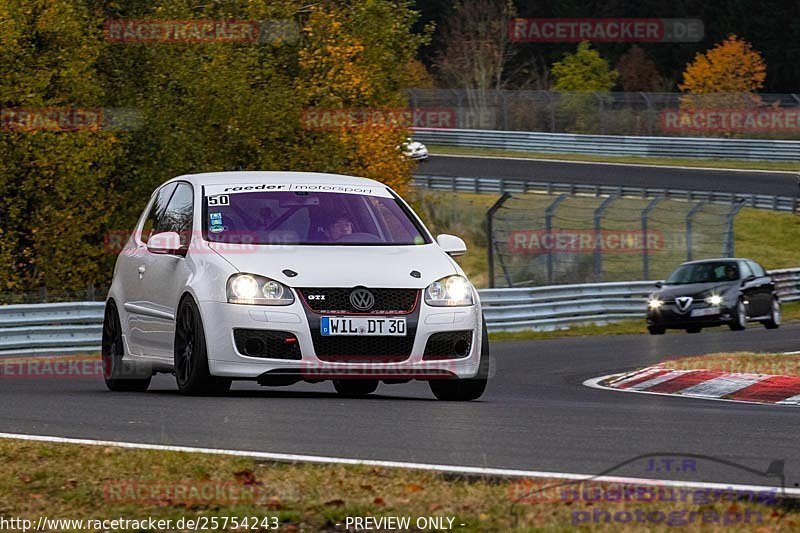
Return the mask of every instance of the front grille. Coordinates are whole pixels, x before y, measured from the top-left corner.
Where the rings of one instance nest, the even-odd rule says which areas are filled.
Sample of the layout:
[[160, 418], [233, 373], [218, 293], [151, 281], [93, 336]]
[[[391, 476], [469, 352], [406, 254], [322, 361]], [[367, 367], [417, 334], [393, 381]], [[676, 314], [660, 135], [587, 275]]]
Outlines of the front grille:
[[298, 341], [295, 335], [288, 332], [269, 330], [245, 329], [234, 329], [234, 338], [237, 351], [242, 354], [252, 357], [268, 358], [290, 360], [301, 360], [301, 353]]
[[417, 305], [420, 290], [416, 289], [404, 289], [386, 288], [368, 289], [374, 296], [375, 302], [372, 308], [366, 312], [360, 311], [350, 304], [350, 294], [356, 288], [298, 288], [297, 291], [305, 305], [313, 312], [319, 314], [378, 314], [385, 315], [408, 314], [414, 311]]
[[318, 359], [329, 362], [359, 362], [363, 363], [374, 362], [379, 363], [404, 361], [410, 356], [416, 332], [410, 329], [404, 337], [370, 336], [323, 336], [319, 334], [318, 330], [312, 333], [314, 348]]
[[463, 330], [459, 331], [441, 332], [432, 334], [427, 341], [423, 358], [425, 360], [457, 359], [468, 356], [470, 352], [473, 330]]

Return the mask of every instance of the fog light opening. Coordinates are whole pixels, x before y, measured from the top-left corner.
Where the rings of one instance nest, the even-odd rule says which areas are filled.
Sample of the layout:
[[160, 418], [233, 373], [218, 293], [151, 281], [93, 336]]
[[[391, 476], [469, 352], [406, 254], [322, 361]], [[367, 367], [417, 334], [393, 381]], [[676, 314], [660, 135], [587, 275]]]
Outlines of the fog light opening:
[[264, 343], [261, 339], [253, 337], [246, 340], [244, 344], [244, 350], [246, 355], [253, 356], [257, 356], [263, 353], [265, 349]]
[[465, 339], [460, 339], [455, 342], [453, 346], [453, 354], [459, 357], [463, 357], [467, 355], [469, 351], [469, 344]]

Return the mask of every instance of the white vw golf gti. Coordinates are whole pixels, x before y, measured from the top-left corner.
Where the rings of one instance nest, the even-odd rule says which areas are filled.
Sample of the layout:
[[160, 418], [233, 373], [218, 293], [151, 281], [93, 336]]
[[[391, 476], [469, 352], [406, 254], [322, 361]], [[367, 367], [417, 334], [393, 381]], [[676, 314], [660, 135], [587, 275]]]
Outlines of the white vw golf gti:
[[380, 383], [402, 383], [414, 379], [427, 380], [436, 398], [447, 400], [472, 400], [484, 393], [489, 373], [488, 339], [477, 292], [452, 257], [465, 253], [466, 245], [457, 236], [439, 235], [435, 240], [406, 203], [388, 187], [376, 181], [341, 175], [287, 172], [226, 172], [180, 176], [162, 185], [154, 193], [117, 261], [105, 311], [102, 350], [107, 386], [114, 391], [145, 391], [154, 372], [174, 373], [180, 391], [187, 394], [217, 394], [227, 392], [233, 380], [253, 380], [271, 386], [331, 380], [340, 394], [355, 396], [373, 393]]

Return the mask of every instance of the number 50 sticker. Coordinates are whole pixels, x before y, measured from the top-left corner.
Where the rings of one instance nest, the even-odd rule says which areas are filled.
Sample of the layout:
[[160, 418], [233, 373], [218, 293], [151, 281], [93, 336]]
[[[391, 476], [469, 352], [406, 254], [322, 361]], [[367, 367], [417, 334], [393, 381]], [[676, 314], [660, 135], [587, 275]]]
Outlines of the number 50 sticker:
[[229, 205], [229, 195], [218, 195], [216, 196], [209, 196], [207, 205], [212, 206], [224, 206]]

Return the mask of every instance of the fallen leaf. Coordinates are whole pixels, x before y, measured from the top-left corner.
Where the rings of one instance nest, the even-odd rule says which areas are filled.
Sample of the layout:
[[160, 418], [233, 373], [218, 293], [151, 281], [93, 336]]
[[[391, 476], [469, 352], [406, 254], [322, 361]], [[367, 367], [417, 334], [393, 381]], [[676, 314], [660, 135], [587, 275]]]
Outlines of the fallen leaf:
[[343, 500], [339, 499], [334, 499], [336, 500], [331, 500], [325, 503], [324, 505], [329, 506], [342, 506], [346, 503]]
[[418, 484], [413, 483], [409, 483], [411, 484], [406, 485], [406, 491], [412, 493], [419, 492], [424, 490], [424, 487]]
[[247, 486], [259, 484], [252, 470], [242, 470], [233, 474], [237, 481], [242, 484]]

